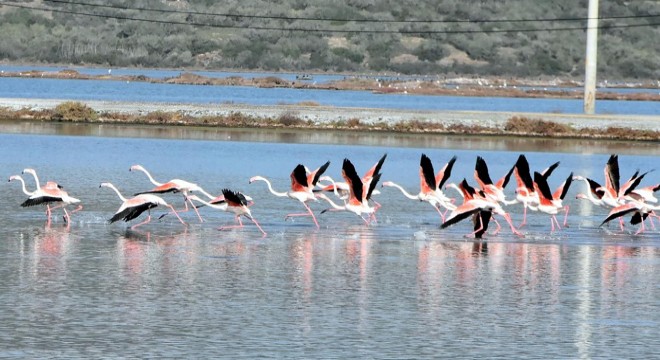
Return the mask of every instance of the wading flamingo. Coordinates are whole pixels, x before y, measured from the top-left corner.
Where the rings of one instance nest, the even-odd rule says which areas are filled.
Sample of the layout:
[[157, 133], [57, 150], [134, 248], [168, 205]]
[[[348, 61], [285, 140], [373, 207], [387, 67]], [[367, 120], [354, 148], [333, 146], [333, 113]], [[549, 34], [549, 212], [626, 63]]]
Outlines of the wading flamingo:
[[456, 207], [448, 197], [441, 190], [445, 183], [449, 179], [454, 164], [456, 160], [456, 156], [452, 157], [438, 173], [436, 176], [431, 160], [423, 153], [420, 160], [420, 168], [419, 172], [420, 182], [420, 192], [415, 195], [410, 194], [401, 186], [391, 181], [387, 181], [382, 184], [383, 187], [393, 187], [399, 189], [405, 197], [414, 200], [427, 202], [435, 208], [440, 216], [443, 222], [445, 221], [445, 214], [439, 209], [439, 205], [447, 210], [454, 210]]
[[219, 230], [224, 230], [234, 228], [240, 228], [244, 227], [240, 216], [244, 216], [252, 221], [262, 233], [264, 237], [267, 235], [252, 215], [248, 205], [249, 201], [246, 196], [239, 192], [237, 192], [227, 189], [222, 189], [222, 200], [218, 200], [219, 196], [215, 202], [208, 202], [199, 198], [195, 195], [190, 195], [190, 199], [197, 201], [212, 208], [227, 212], [232, 212], [235, 216], [235, 218], [239, 225], [231, 226], [224, 226], [219, 228]]
[[569, 209], [568, 205], [564, 206], [562, 202], [569, 189], [573, 179], [573, 173], [570, 173], [568, 177], [557, 189], [553, 195], [550, 189], [546, 177], [536, 171], [534, 174], [535, 189], [539, 196], [540, 201], [538, 206], [538, 210], [551, 215], [551, 232], [555, 232], [555, 223], [557, 226], [557, 230], [561, 229], [556, 216], [561, 208], [565, 213], [564, 226], [566, 226], [568, 213]]
[[454, 184], [447, 184], [446, 187], [456, 187], [459, 191], [463, 192], [464, 198], [464, 203], [451, 212], [441, 227], [443, 229], [448, 227], [472, 216], [477, 215], [477, 219], [480, 224], [470, 235], [481, 236], [489, 224], [483, 222], [489, 220], [489, 216], [481, 216], [481, 212], [484, 211], [494, 214], [501, 215], [507, 222], [510, 226], [512, 232], [520, 237], [524, 236], [518, 231], [514, 227], [509, 214], [495, 201], [485, 196], [484, 192], [478, 192], [472, 187], [468, 185], [466, 180], [464, 179], [459, 187]]
[[173, 206], [164, 201], [163, 199], [158, 196], [151, 194], [140, 194], [128, 199], [125, 198], [114, 185], [108, 182], [100, 183], [100, 187], [106, 187], [114, 190], [123, 203], [109, 221], [111, 223], [121, 220], [128, 222], [140, 216], [145, 211], [149, 212], [146, 220], [140, 223], [130, 226], [132, 230], [151, 221], [150, 209], [154, 208], [160, 205], [169, 208], [183, 225], [187, 225], [179, 216]]
[[302, 213], [286, 214], [285, 220], [290, 217], [307, 216], [311, 216], [318, 230], [320, 227], [312, 211], [306, 203], [309, 201], [318, 201], [313, 192], [313, 188], [317, 183], [322, 175], [330, 165], [330, 160], [322, 166], [308, 174], [304, 165], [300, 164], [295, 167], [290, 176], [291, 180], [291, 189], [286, 192], [279, 192], [274, 190], [269, 180], [261, 176], [255, 176], [249, 179], [250, 184], [256, 181], [262, 181], [266, 183], [270, 192], [274, 195], [280, 197], [288, 197], [300, 201], [306, 209], [308, 213]]
[[[72, 197], [58, 185], [53, 182], [49, 182], [42, 187], [38, 187], [35, 191], [31, 192], [27, 191], [24, 180], [19, 175], [14, 175], [9, 178], [9, 181], [18, 180], [22, 183], [23, 192], [29, 196], [28, 199], [21, 204], [22, 207], [27, 207], [39, 205], [47, 205], [47, 224], [50, 225], [52, 211], [58, 208], [62, 208], [64, 213], [64, 220], [69, 227], [70, 223], [70, 215], [65, 206], [72, 204], [80, 203], [79, 199]], [[24, 172], [31, 173], [36, 177], [36, 172], [31, 169], [25, 169]], [[80, 205], [70, 213], [72, 214], [82, 209], [82, 205]], [[49, 204], [59, 204], [50, 209]]]
[[[319, 198], [326, 200], [333, 208], [321, 211], [324, 213], [329, 210], [342, 211], [349, 211], [354, 213], [360, 217], [368, 225], [372, 217], [379, 205], [373, 207], [369, 206], [368, 202], [381, 176], [377, 169], [369, 178], [367, 182], [362, 180], [357, 173], [353, 164], [348, 159], [344, 159], [342, 167], [342, 175], [344, 179], [349, 186], [350, 191], [349, 196], [343, 205], [337, 205], [324, 194], [318, 194]], [[365, 219], [361, 214], [370, 214], [370, 219]]]

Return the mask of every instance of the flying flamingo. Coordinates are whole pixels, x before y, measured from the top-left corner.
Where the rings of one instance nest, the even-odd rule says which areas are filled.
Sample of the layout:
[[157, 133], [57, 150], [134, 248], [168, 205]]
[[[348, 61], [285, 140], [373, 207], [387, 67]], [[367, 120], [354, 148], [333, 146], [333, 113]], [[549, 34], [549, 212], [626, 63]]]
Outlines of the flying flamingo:
[[412, 200], [425, 201], [432, 205], [437, 211], [444, 223], [445, 219], [445, 214], [439, 209], [438, 204], [448, 210], [453, 210], [457, 207], [451, 203], [451, 199], [445, 196], [441, 189], [451, 175], [451, 171], [456, 160], [456, 156], [452, 157], [444, 167], [435, 175], [431, 160], [423, 153], [420, 160], [420, 169], [419, 173], [420, 179], [420, 192], [415, 195], [408, 193], [402, 186], [390, 181], [384, 182], [381, 186], [394, 187], [400, 190], [404, 196]]
[[[317, 195], [328, 202], [332, 206], [331, 210], [342, 211], [349, 211], [354, 213], [360, 217], [368, 226], [370, 220], [364, 218], [361, 214], [368, 214], [372, 215], [377, 210], [378, 206], [370, 207], [368, 202], [381, 176], [377, 171], [366, 181], [360, 178], [356, 171], [354, 166], [348, 159], [344, 159], [342, 167], [342, 175], [344, 179], [349, 186], [350, 190], [349, 198], [345, 201], [344, 205], [337, 205], [324, 194]], [[321, 212], [324, 213], [331, 209], [326, 209]]]
[[589, 190], [586, 194], [580, 193], [576, 194], [576, 199], [581, 199], [590, 201], [594, 205], [602, 207], [609, 207], [603, 200], [603, 198], [605, 191], [601, 189], [601, 185], [592, 179], [577, 175], [573, 177], [573, 181], [583, 181], [588, 185]]
[[447, 187], [455, 187], [464, 194], [464, 203], [451, 212], [445, 221], [441, 226], [442, 229], [446, 228], [463, 220], [472, 216], [477, 215], [477, 219], [480, 224], [470, 235], [481, 236], [488, 225], [485, 221], [489, 220], [489, 216], [480, 216], [481, 212], [484, 211], [500, 215], [507, 221], [513, 233], [519, 236], [523, 236], [520, 232], [516, 230], [512, 223], [510, 215], [495, 201], [485, 196], [483, 192], [479, 193], [473, 188], [467, 184], [465, 178], [461, 183], [460, 187], [453, 184], [448, 184]]
[[199, 192], [211, 199], [215, 198], [198, 185], [181, 179], [173, 179], [165, 183], [158, 183], [142, 165], [134, 165], [130, 167], [129, 171], [140, 171], [146, 174], [151, 183], [155, 185], [156, 187], [150, 190], [137, 193], [133, 195], [148, 194], [159, 194], [173, 192], [173, 193], [180, 192], [183, 194], [185, 207], [182, 212], [188, 211], [188, 202], [190, 202], [200, 221], [203, 222], [203, 220], [197, 209], [188, 197], [190, 192]]
[[300, 201], [306, 209], [308, 213], [301, 213], [287, 214], [284, 218], [303, 216], [311, 216], [318, 230], [320, 227], [312, 211], [306, 203], [309, 201], [318, 201], [312, 190], [319, 180], [322, 175], [330, 165], [330, 160], [322, 166], [308, 174], [304, 165], [300, 164], [295, 167], [290, 176], [291, 180], [291, 189], [286, 192], [279, 192], [274, 190], [269, 180], [261, 176], [255, 176], [249, 179], [250, 184], [256, 181], [265, 181], [270, 192], [274, 195], [280, 197], [288, 197]]
[[223, 211], [235, 213], [235, 218], [239, 225], [235, 226], [224, 226], [219, 229], [222, 230], [233, 228], [240, 228], [244, 227], [240, 216], [244, 216], [252, 221], [262, 233], [264, 237], [267, 235], [252, 215], [248, 205], [249, 201], [246, 196], [239, 192], [237, 192], [227, 189], [223, 189], [222, 194], [223, 200], [219, 200], [208, 202], [199, 198], [195, 195], [190, 195], [190, 199], [197, 201], [205, 205]]
[[550, 190], [547, 180], [544, 176], [535, 171], [534, 176], [535, 187], [536, 191], [539, 195], [540, 201], [538, 206], [538, 210], [551, 215], [551, 232], [555, 232], [555, 225], [556, 223], [558, 231], [561, 228], [555, 216], [558, 212], [562, 207], [566, 214], [563, 225], [566, 226], [568, 213], [569, 209], [568, 205], [563, 206], [562, 202], [573, 180], [573, 173], [570, 173], [567, 179], [557, 189], [553, 195]]
[[[37, 189], [32, 192], [27, 191], [24, 180], [20, 176], [16, 175], [9, 178], [9, 181], [18, 180], [22, 183], [23, 192], [29, 196], [27, 200], [21, 204], [22, 207], [26, 207], [45, 204], [47, 208], [47, 224], [50, 226], [52, 210], [62, 208], [64, 213], [64, 219], [68, 227], [70, 224], [70, 215], [66, 208], [67, 205], [80, 203], [79, 199], [72, 197], [56, 183], [51, 181], [47, 182], [43, 187], [39, 187], [38, 177], [33, 169], [26, 169], [22, 172], [32, 174], [35, 178], [37, 185]], [[80, 205], [70, 213], [72, 214], [82, 209], [82, 205]], [[59, 203], [55, 207], [50, 208], [51, 203]]]
[[151, 194], [140, 194], [128, 199], [125, 198], [114, 185], [108, 182], [100, 183], [100, 187], [106, 187], [114, 190], [123, 203], [109, 221], [111, 223], [121, 220], [128, 222], [140, 216], [145, 211], [149, 212], [146, 220], [140, 223], [131, 226], [131, 230], [148, 223], [151, 221], [150, 209], [154, 208], [160, 205], [170, 208], [171, 210], [182, 224], [187, 225], [179, 216], [173, 206], [164, 201], [163, 199], [158, 196]]

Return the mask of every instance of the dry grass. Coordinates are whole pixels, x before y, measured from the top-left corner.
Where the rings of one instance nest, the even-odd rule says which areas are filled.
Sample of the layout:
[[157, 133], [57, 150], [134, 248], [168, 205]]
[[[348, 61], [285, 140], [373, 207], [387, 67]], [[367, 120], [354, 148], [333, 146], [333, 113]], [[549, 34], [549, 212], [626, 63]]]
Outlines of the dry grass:
[[59, 121], [67, 121], [86, 122], [93, 121], [98, 119], [98, 114], [95, 110], [80, 102], [69, 101], [60, 104], [54, 108], [51, 117], [52, 120]]
[[575, 133], [575, 129], [568, 125], [537, 119], [531, 119], [524, 117], [520, 117], [514, 116], [508, 120], [504, 128], [505, 132], [512, 132], [518, 134], [526, 134], [546, 136], [563, 136], [570, 135]]

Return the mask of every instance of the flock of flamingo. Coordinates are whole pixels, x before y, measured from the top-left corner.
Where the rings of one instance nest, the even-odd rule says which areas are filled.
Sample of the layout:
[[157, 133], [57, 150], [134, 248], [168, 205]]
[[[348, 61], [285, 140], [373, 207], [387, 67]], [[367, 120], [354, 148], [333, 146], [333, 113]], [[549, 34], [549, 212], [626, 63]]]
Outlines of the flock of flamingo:
[[[469, 235], [479, 239], [485, 234], [491, 221], [497, 225], [494, 235], [502, 229], [496, 217], [504, 218], [514, 235], [523, 236], [519, 229], [526, 224], [528, 210], [550, 214], [551, 233], [567, 225], [569, 207], [563, 201], [573, 181], [583, 181], [587, 186], [585, 193], [580, 193], [576, 197], [611, 210], [600, 226], [618, 218], [620, 226], [624, 231], [624, 216], [630, 215], [630, 223], [639, 227], [635, 234], [643, 232], [647, 218], [654, 228], [653, 217], [658, 217], [655, 213], [660, 207], [654, 193], [660, 189], [660, 184], [638, 187], [647, 173], [635, 172], [624, 184], [620, 183], [618, 155], [611, 155], [604, 168], [604, 186], [587, 177], [569, 175], [553, 193], [547, 181], [560, 162], [554, 163], [544, 170], [531, 173], [528, 160], [521, 154], [509, 171], [496, 182], [491, 179], [486, 162], [482, 157], [477, 157], [474, 175], [477, 187], [471, 186], [465, 178], [459, 183], [448, 183], [456, 157], [451, 158], [436, 174], [430, 158], [422, 153], [420, 161], [420, 193], [412, 194], [394, 182], [384, 181], [381, 186], [397, 188], [406, 198], [429, 203], [438, 212], [443, 229], [466, 219], [472, 219], [473, 230]], [[318, 229], [319, 224], [308, 202], [323, 200], [331, 206], [323, 211], [347, 211], [356, 214], [368, 225], [376, 221], [376, 213], [381, 206], [372, 196], [379, 193], [377, 185], [382, 175], [381, 170], [386, 158], [386, 153], [361, 178], [349, 159], [343, 159], [342, 170], [343, 183], [323, 175], [330, 165], [329, 161], [313, 171], [301, 164], [297, 165], [290, 174], [291, 182], [289, 190], [284, 192], [275, 191], [269, 179], [259, 176], [250, 177], [249, 184], [259, 181], [265, 182], [270, 192], [277, 197], [287, 197], [299, 201], [307, 211], [285, 215], [285, 219], [293, 217], [310, 217]], [[250, 219], [265, 237], [265, 232], [253, 216], [249, 207], [254, 203], [252, 198], [238, 191], [223, 188], [221, 196], [213, 196], [196, 184], [180, 179], [174, 179], [164, 183], [157, 182], [142, 165], [132, 165], [129, 170], [143, 172], [155, 187], [126, 198], [112, 183], [104, 182], [99, 186], [112, 189], [122, 201], [120, 207], [110, 219], [110, 223], [122, 220], [128, 222], [147, 212], [147, 219], [130, 227], [134, 229], [152, 221], [150, 209], [160, 206], [166, 207], [185, 225], [178, 213], [194, 210], [200, 222], [204, 222], [197, 208], [205, 206], [234, 214], [237, 225], [220, 227], [220, 230], [243, 227], [242, 217]], [[24, 169], [23, 174], [31, 174], [36, 184], [35, 191], [28, 191], [25, 181], [20, 175], [10, 176], [9, 181], [21, 181], [23, 192], [29, 197], [20, 206], [46, 205], [47, 225], [51, 223], [52, 211], [59, 208], [63, 209], [65, 222], [69, 227], [71, 214], [81, 210], [80, 200], [71, 196], [57, 182], [49, 181], [41, 187], [35, 169]], [[184, 196], [184, 209], [177, 210], [157, 194], [178, 193]], [[514, 226], [510, 214], [503, 208], [521, 204], [523, 208], [523, 221], [518, 227]], [[504, 190], [513, 174], [516, 181], [515, 199], [507, 200]], [[450, 189], [456, 191], [462, 203], [444, 193]], [[564, 213], [563, 226], [558, 222], [556, 215]], [[72, 212], [67, 211], [68, 205], [78, 205]], [[203, 195], [206, 199], [200, 198], [197, 194]], [[329, 195], [334, 194], [334, 201]]]

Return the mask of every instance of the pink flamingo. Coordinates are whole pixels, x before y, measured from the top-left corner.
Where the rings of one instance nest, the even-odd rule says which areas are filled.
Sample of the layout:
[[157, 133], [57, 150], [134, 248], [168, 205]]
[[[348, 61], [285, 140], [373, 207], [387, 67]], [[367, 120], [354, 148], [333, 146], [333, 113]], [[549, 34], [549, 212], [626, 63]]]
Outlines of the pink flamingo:
[[249, 179], [250, 184], [256, 181], [262, 181], [266, 183], [270, 192], [274, 195], [280, 197], [288, 197], [300, 201], [306, 209], [307, 213], [302, 213], [286, 214], [285, 220], [290, 217], [307, 216], [311, 216], [318, 230], [320, 227], [312, 211], [306, 203], [309, 201], [318, 201], [313, 192], [313, 188], [317, 183], [322, 175], [330, 165], [330, 160], [322, 166], [308, 174], [304, 165], [300, 164], [295, 167], [290, 176], [291, 180], [291, 189], [286, 192], [279, 192], [274, 190], [270, 181], [262, 176], [255, 176]]
[[231, 226], [224, 226], [219, 229], [222, 230], [236, 228], [243, 228], [243, 224], [240, 216], [244, 216], [252, 221], [262, 233], [264, 237], [267, 235], [252, 215], [248, 205], [249, 201], [246, 196], [239, 192], [237, 192], [227, 189], [222, 189], [222, 200], [218, 199], [221, 197], [216, 198], [215, 201], [208, 202], [199, 198], [195, 195], [190, 195], [190, 199], [197, 201], [207, 206], [220, 210], [234, 213], [235, 218], [239, 225]]
[[150, 209], [154, 208], [160, 205], [168, 207], [183, 225], [187, 225], [179, 216], [173, 206], [164, 201], [163, 199], [158, 196], [151, 194], [140, 194], [128, 199], [124, 197], [114, 185], [108, 182], [100, 183], [100, 187], [106, 187], [114, 190], [122, 202], [121, 206], [108, 222], [113, 223], [120, 220], [127, 222], [139, 217], [145, 210], [149, 213], [146, 220], [140, 223], [130, 226], [132, 230], [151, 221]]

